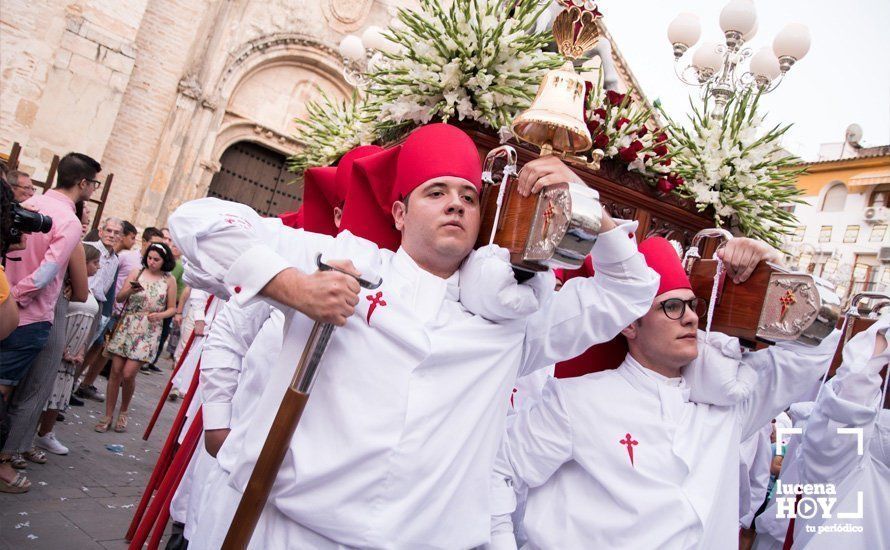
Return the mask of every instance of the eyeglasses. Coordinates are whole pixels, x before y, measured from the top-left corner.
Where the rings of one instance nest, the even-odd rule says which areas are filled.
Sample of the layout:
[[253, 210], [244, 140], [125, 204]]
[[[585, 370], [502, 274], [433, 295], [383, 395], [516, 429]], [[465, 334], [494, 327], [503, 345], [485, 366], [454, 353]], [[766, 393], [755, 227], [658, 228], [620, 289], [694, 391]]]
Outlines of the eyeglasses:
[[85, 180], [89, 183], [91, 183], [93, 185], [94, 189], [98, 189], [101, 185], [101, 183], [99, 180], [91, 179], [89, 179]]
[[16, 187], [17, 188], [22, 189], [31, 193], [35, 193], [37, 189], [37, 187], [33, 186], [28, 186], [17, 184], [12, 184], [12, 187]]
[[668, 318], [672, 320], [680, 320], [685, 314], [687, 307], [694, 312], [700, 317], [707, 313], [708, 303], [706, 299], [696, 297], [689, 300], [683, 300], [679, 298], [670, 298], [658, 304]]

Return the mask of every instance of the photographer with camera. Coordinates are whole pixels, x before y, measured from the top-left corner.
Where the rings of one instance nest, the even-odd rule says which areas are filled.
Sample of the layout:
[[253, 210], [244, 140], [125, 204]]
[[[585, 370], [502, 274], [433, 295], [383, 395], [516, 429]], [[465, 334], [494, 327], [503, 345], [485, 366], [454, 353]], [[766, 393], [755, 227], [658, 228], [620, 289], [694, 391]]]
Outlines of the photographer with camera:
[[81, 153], [69, 153], [59, 162], [57, 186], [43, 194], [34, 196], [23, 204], [37, 210], [33, 212], [13, 203], [13, 234], [30, 232], [25, 250], [7, 253], [5, 267], [11, 290], [11, 297], [18, 305], [20, 318], [17, 328], [0, 343], [0, 410], [5, 408], [11, 394], [45, 344], [49, 334], [54, 316], [54, 307], [61, 291], [63, 280], [71, 254], [80, 241], [82, 224], [75, 213], [75, 202], [88, 199], [101, 183], [95, 178], [101, 167], [97, 161]]

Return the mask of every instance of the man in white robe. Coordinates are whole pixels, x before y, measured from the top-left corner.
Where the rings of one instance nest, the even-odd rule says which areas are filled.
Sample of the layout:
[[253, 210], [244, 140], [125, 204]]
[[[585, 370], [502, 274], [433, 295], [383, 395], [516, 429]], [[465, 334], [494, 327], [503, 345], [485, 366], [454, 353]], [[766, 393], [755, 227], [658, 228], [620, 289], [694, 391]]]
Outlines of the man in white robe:
[[[738, 345], [727, 353], [726, 336], [699, 350], [696, 329], [702, 304], [697, 302], [676, 252], [665, 239], [651, 238], [639, 245], [649, 264], [661, 277], [659, 292], [650, 310], [622, 332], [628, 342], [629, 353], [621, 367], [576, 378], [550, 380], [539, 405], [514, 417], [500, 449], [493, 478], [493, 544], [502, 549], [515, 546], [509, 516], [513, 492], [529, 487], [524, 525], [529, 538], [527, 548], [734, 548], [738, 546], [739, 445], [796, 399], [802, 381], [820, 377], [838, 341], [837, 332], [816, 348], [786, 342], [742, 357]], [[690, 389], [681, 374], [690, 361], [700, 362], [699, 368], [718, 368], [716, 362], [737, 363], [741, 358], [746, 376], [752, 377], [737, 405], [721, 406], [689, 402]], [[730, 277], [745, 279], [760, 260], [774, 259], [775, 252], [758, 242], [734, 238], [721, 253]]]
[[[414, 132], [402, 146], [355, 162], [362, 175], [389, 180], [390, 192], [379, 197], [402, 232], [402, 247], [394, 254], [345, 231], [334, 238], [305, 233], [298, 235], [275, 220], [264, 220], [247, 207], [207, 198], [182, 205], [169, 220], [176, 241], [190, 262], [192, 286], [225, 286], [238, 304], [257, 298], [275, 300], [286, 311], [284, 346], [250, 421], [251, 438], [232, 449], [227, 439], [217, 455], [222, 466], [226, 452], [231, 454], [227, 493], [213, 502], [221, 508], [243, 491], [314, 319], [342, 326], [333, 334], [309, 401], [251, 543], [251, 548], [292, 547], [456, 548], [477, 546], [489, 540], [488, 480], [515, 377], [577, 354], [596, 342], [607, 340], [649, 308], [658, 280], [635, 249], [635, 222], [617, 226], [607, 215], [592, 254], [598, 276], [566, 286], [536, 313], [496, 324], [466, 310], [460, 301], [469, 289], [460, 284], [460, 268], [475, 242], [479, 225], [480, 166], [475, 144], [448, 125], [429, 125]], [[519, 181], [523, 193], [537, 192], [543, 184], [578, 179], [563, 163], [552, 157], [528, 163]], [[326, 260], [349, 259], [359, 272], [383, 277], [381, 288], [361, 291], [353, 279], [335, 272], [315, 272], [317, 253]], [[215, 509], [215, 521], [200, 521], [192, 547], [218, 547], [232, 518]], [[552, 293], [554, 278], [543, 276], [538, 284]]]
[[[890, 326], [890, 315], [885, 315], [868, 330], [851, 339], [843, 349], [843, 364], [829, 383], [824, 386], [804, 427], [800, 445], [796, 451], [800, 469], [799, 484], [813, 484], [813, 492], [830, 484], [837, 494], [829, 496], [831, 508], [827, 513], [823, 507], [799, 507], [793, 528], [793, 548], [863, 550], [890, 548], [890, 423], [890, 412], [887, 408], [886, 385], [881, 374], [886, 378], [890, 355], [887, 345], [887, 331]], [[777, 482], [782, 488], [792, 485], [781, 476]], [[777, 498], [784, 497], [794, 502], [796, 495], [777, 493]], [[792, 541], [786, 538], [785, 547]], [[827, 498], [820, 495], [809, 498]]]

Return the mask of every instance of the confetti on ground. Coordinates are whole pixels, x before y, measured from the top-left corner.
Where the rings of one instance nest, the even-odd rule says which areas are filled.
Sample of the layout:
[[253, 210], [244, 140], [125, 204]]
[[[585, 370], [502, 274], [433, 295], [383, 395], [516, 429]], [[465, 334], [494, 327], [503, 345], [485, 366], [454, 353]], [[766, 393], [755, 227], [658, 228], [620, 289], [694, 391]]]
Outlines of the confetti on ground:
[[19, 529], [23, 527], [28, 527], [30, 526], [30, 522], [28, 520], [27, 522], [21, 523], [15, 525], [15, 529]]
[[82, 486], [81, 489], [83, 492], [89, 492], [89, 488], [88, 488], [84, 486]]
[[46, 486], [48, 482], [40, 481], [39, 480], [38, 485], [42, 486]]
[[106, 505], [107, 508], [112, 509], [116, 509], [116, 506], [112, 505]]
[[27, 534], [27, 538], [31, 540], [35, 540], [39, 538], [39, 537], [33, 534], [29, 534], [28, 536]]
[[60, 497], [60, 501], [65, 501], [68, 499], [65, 497]]
[[134, 507], [134, 504], [129, 504], [125, 505], [122, 505], [121, 508], [126, 509]]
[[28, 514], [28, 512], [19, 512], [19, 515], [22, 516], [27, 516]]

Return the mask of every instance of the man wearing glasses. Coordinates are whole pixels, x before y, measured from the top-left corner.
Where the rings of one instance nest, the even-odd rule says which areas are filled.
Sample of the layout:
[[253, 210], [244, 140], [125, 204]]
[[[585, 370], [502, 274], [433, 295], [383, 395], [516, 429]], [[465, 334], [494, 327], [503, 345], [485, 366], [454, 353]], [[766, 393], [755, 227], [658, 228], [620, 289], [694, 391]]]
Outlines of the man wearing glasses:
[[36, 193], [36, 188], [31, 182], [30, 175], [24, 172], [16, 170], [12, 170], [7, 175], [7, 180], [12, 188], [15, 201], [21, 203], [31, 198]]
[[[510, 513], [515, 509], [515, 493], [528, 492], [524, 523], [530, 548], [732, 548], [738, 545], [740, 444], [793, 402], [802, 400], [827, 368], [838, 342], [838, 331], [815, 348], [796, 343], [781, 343], [761, 351], [743, 354], [737, 340], [713, 332], [708, 340], [698, 329], [699, 317], [707, 313], [707, 303], [695, 296], [675, 248], [658, 236], [640, 243], [639, 250], [662, 279], [650, 311], [622, 331], [629, 351], [620, 367], [575, 378], [549, 379], [538, 406], [515, 414], [503, 440], [494, 469], [492, 539], [495, 548], [516, 548]], [[719, 253], [731, 278], [744, 282], [760, 261], [779, 261], [780, 255], [765, 244], [749, 239], [733, 239]], [[745, 389], [738, 398], [717, 405], [700, 402], [703, 387], [714, 385], [715, 373], [735, 370]]]
[[[123, 236], [123, 221], [117, 218], [111, 217], [104, 220], [99, 229], [99, 240], [85, 243], [98, 249], [100, 253], [100, 266], [98, 271], [89, 278], [89, 287], [90, 291], [99, 303], [99, 311], [93, 325], [94, 345], [101, 345], [103, 336], [109, 325], [115, 301], [115, 286], [120, 260], [116, 252], [118, 246]], [[75, 392], [77, 397], [103, 401], [105, 397], [93, 385], [82, 387]], [[94, 359], [93, 355], [88, 354], [87, 359]], [[95, 181], [93, 186], [98, 187], [99, 182]]]

